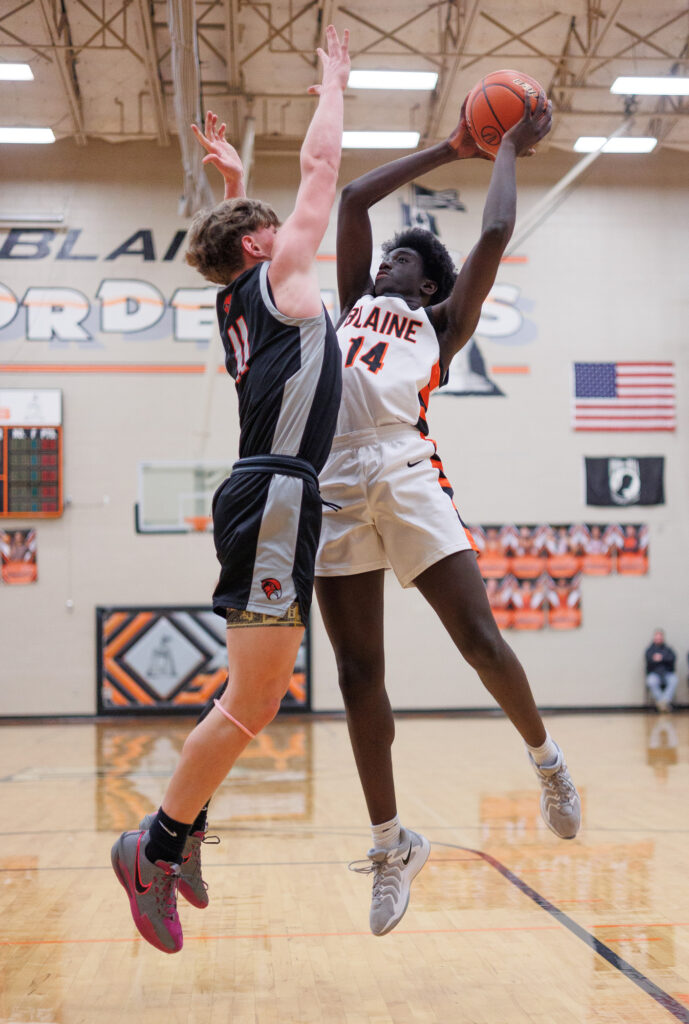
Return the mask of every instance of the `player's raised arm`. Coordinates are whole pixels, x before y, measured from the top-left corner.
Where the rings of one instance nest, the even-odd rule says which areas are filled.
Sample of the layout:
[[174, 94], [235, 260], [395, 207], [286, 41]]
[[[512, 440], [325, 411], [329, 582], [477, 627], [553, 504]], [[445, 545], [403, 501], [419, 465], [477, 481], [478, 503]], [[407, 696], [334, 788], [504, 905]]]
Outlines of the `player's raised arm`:
[[431, 316], [439, 338], [442, 365], [447, 368], [455, 354], [472, 336], [478, 323], [482, 306], [495, 281], [500, 262], [513, 231], [516, 217], [516, 158], [530, 153], [537, 142], [550, 131], [552, 107], [542, 92], [533, 113], [527, 96], [523, 118], [505, 133], [497, 153], [484, 208], [481, 236], [464, 263], [449, 297], [431, 309]]
[[466, 158], [488, 158], [477, 146], [467, 128], [463, 107], [458, 125], [449, 138], [433, 146], [385, 164], [357, 178], [342, 190], [338, 213], [337, 236], [337, 268], [339, 296], [342, 313], [346, 313], [362, 294], [372, 291], [373, 285], [370, 276], [372, 253], [372, 231], [368, 212], [371, 207], [400, 187], [444, 164]]
[[217, 123], [218, 117], [211, 111], [207, 111], [203, 133], [196, 124], [192, 124], [191, 128], [198, 141], [207, 152], [202, 161], [204, 165], [213, 163], [225, 181], [224, 200], [245, 197], [244, 178], [244, 169], [239, 155], [235, 149], [225, 138], [226, 124], [222, 123], [218, 129]]
[[271, 263], [268, 274], [277, 307], [285, 316], [306, 317], [317, 315], [322, 306], [314, 259], [327, 227], [335, 195], [341, 155], [343, 120], [343, 95], [349, 76], [348, 30], [344, 31], [341, 43], [333, 26], [327, 26], [328, 53], [317, 50], [323, 66], [322, 84], [308, 90], [318, 94], [319, 101], [302, 146], [300, 155], [301, 179], [294, 210], [278, 231], [273, 248]]

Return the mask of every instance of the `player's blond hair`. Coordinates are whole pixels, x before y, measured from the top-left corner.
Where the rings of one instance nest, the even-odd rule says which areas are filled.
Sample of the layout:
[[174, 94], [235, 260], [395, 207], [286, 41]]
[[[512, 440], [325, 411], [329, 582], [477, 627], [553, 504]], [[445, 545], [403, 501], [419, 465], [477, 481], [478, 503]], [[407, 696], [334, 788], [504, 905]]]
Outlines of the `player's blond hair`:
[[255, 199], [238, 198], [224, 201], [209, 210], [203, 210], [196, 214], [190, 226], [185, 257], [187, 263], [194, 267], [209, 281], [221, 285], [229, 283], [243, 267], [242, 237], [264, 227], [280, 225], [274, 210], [267, 204]]

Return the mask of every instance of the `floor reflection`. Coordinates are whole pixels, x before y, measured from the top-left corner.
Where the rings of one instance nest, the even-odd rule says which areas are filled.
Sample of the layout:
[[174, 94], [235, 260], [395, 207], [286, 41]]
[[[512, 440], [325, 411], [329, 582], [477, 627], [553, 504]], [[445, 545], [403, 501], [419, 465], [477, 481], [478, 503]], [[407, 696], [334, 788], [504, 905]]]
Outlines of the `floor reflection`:
[[[243, 821], [260, 821], [269, 819], [303, 821], [310, 819], [313, 805], [313, 763], [312, 722], [291, 720], [286, 716], [256, 737], [237, 761], [229, 778], [217, 792], [213, 800], [212, 819], [215, 828]], [[98, 784], [96, 789], [95, 818], [97, 831], [116, 831], [133, 827], [146, 814], [158, 806], [167, 780], [174, 768], [191, 725], [174, 721], [162, 728], [159, 720], [154, 723], [99, 723], [96, 728], [96, 756]]]
[[657, 778], [662, 781], [667, 781], [670, 767], [677, 764], [679, 760], [679, 737], [672, 716], [668, 714], [660, 714], [656, 717], [647, 716], [646, 721], [647, 744], [646, 749], [648, 765], [652, 767]]

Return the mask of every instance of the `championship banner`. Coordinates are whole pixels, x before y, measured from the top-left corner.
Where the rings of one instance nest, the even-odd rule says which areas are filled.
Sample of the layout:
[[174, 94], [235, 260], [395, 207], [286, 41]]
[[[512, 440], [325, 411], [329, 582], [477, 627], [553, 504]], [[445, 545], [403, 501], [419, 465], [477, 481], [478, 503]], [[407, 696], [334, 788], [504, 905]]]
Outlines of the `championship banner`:
[[586, 505], [603, 506], [656, 505], [665, 503], [664, 486], [664, 457], [630, 457], [605, 457], [599, 458], [585, 457]]
[[[209, 608], [169, 607], [119, 608], [97, 608], [97, 656], [98, 662], [97, 699], [98, 713], [111, 715], [120, 712], [155, 713], [168, 712], [198, 714], [224, 684], [227, 678], [226, 623]], [[307, 628], [298, 653], [288, 689], [279, 710], [310, 711], [310, 679], [309, 632]]]

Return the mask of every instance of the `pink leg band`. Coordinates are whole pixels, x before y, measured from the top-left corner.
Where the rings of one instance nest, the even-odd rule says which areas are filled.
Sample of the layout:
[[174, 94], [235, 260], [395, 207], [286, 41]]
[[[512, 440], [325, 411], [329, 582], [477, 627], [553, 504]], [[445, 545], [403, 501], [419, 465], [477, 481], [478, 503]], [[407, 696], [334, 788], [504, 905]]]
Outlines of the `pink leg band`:
[[218, 699], [214, 699], [214, 703], [218, 710], [232, 723], [243, 732], [251, 739], [255, 738], [256, 734], [251, 731], [234, 717], [223, 707]]

